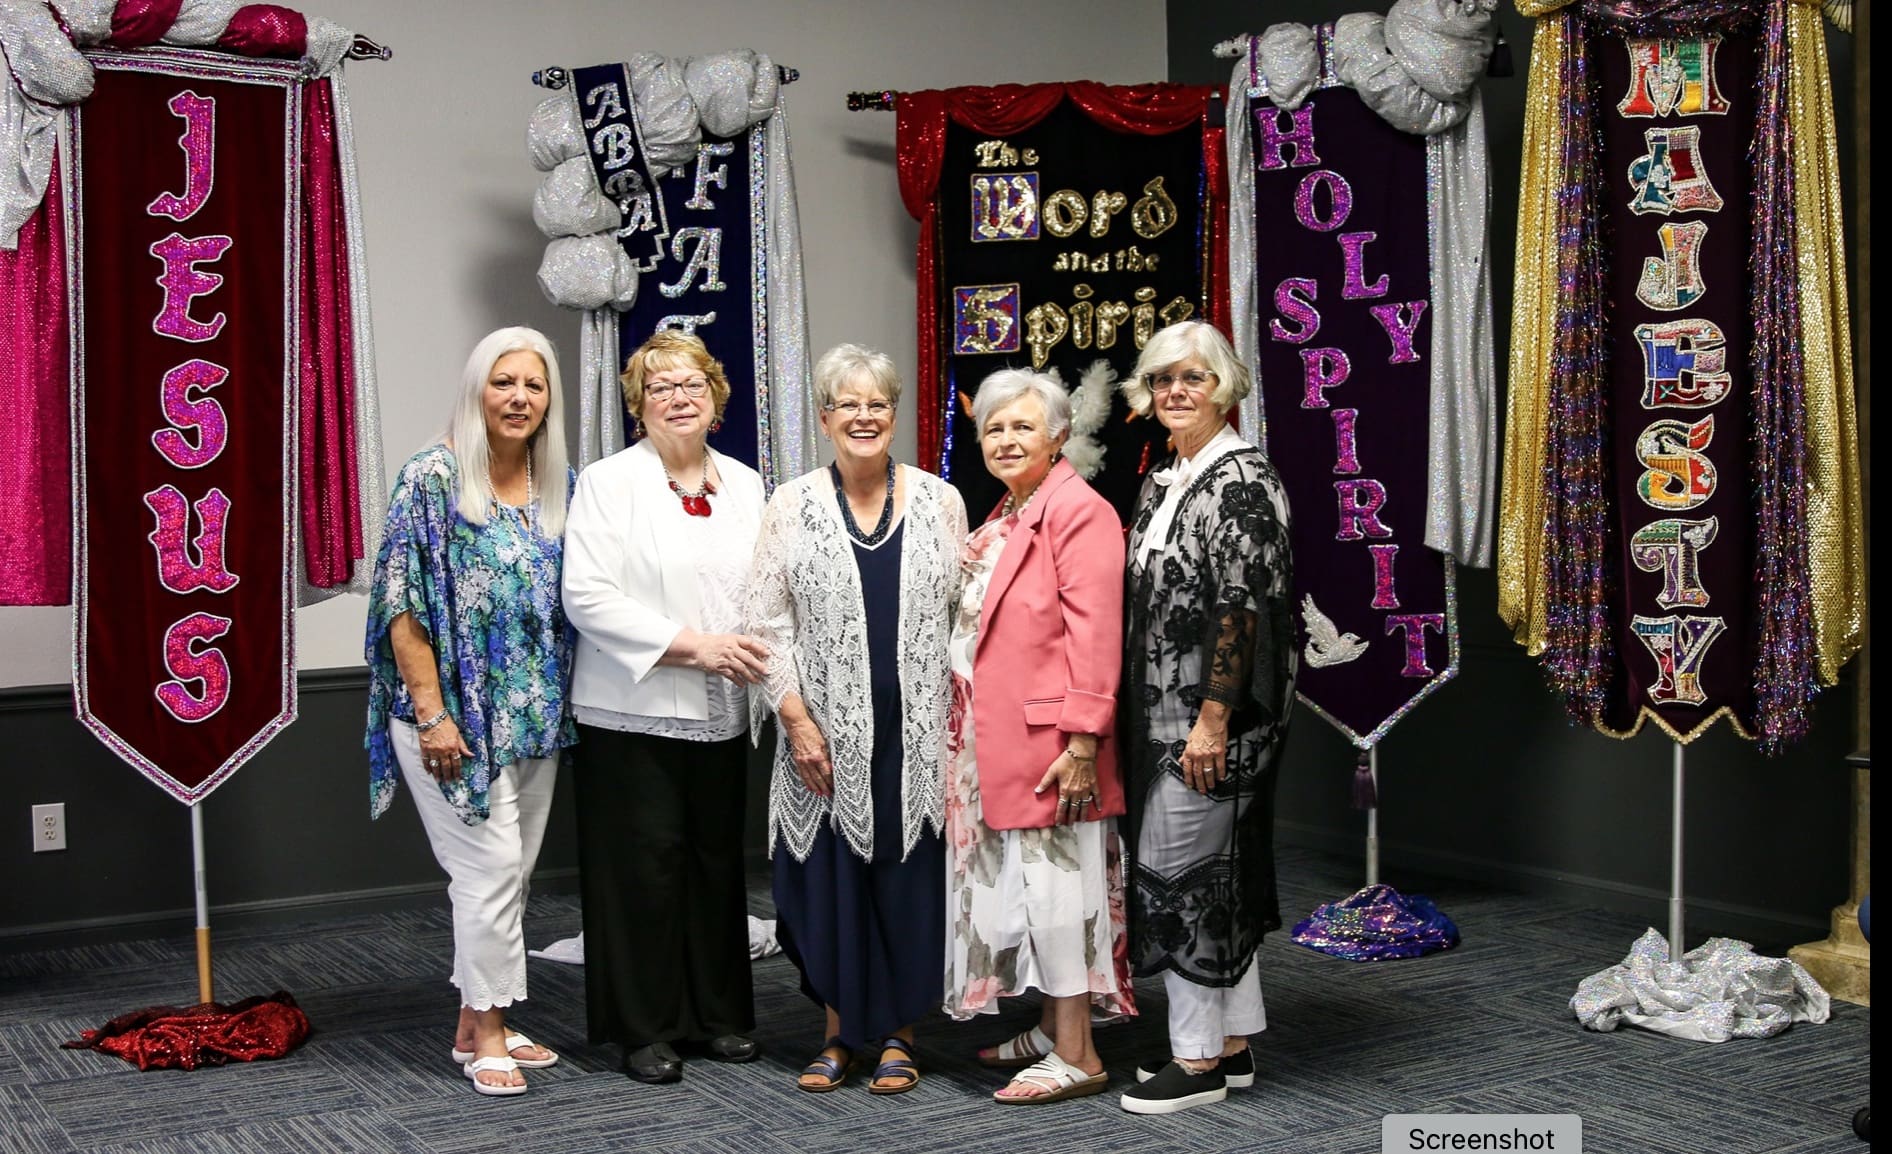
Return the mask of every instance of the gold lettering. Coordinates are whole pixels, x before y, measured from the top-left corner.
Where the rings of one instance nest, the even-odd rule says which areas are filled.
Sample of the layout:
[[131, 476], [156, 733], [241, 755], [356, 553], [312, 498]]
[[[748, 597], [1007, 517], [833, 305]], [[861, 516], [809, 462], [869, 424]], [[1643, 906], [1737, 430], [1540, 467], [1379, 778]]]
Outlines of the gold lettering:
[[1039, 160], [1039, 155], [1035, 149], [1027, 148], [1022, 150], [1020, 155], [1021, 163], [1027, 166], [1032, 166], [1038, 164]]
[[1178, 218], [1177, 207], [1164, 190], [1164, 178], [1160, 176], [1145, 184], [1143, 190], [1145, 195], [1137, 201], [1132, 210], [1132, 224], [1136, 234], [1146, 239], [1153, 239], [1161, 235], [1175, 224]]
[[1178, 295], [1162, 308], [1159, 313], [1165, 327], [1175, 324], [1187, 319], [1194, 313], [1195, 305], [1183, 296]]
[[1096, 347], [1101, 350], [1113, 347], [1116, 341], [1118, 326], [1131, 315], [1131, 308], [1122, 301], [1100, 302], [1096, 310]]
[[1110, 226], [1110, 217], [1121, 210], [1127, 205], [1127, 198], [1121, 192], [1099, 191], [1093, 197], [1091, 208], [1090, 233], [1093, 237], [1102, 237], [1106, 235]]
[[1026, 326], [1025, 340], [1031, 349], [1033, 369], [1042, 369], [1047, 362], [1049, 353], [1065, 336], [1070, 326], [1065, 311], [1055, 304], [1046, 302], [1035, 306], [1027, 312], [1025, 320]]
[[1135, 299], [1139, 302], [1132, 311], [1133, 325], [1133, 340], [1136, 348], [1141, 350], [1154, 335], [1156, 311], [1153, 302], [1157, 291], [1152, 287], [1146, 286], [1135, 291]]
[[1019, 158], [1016, 150], [1001, 140], [987, 140], [974, 145], [978, 168], [991, 168], [1009, 166], [1017, 164]]
[[1038, 215], [1038, 207], [1031, 181], [1021, 174], [997, 174], [993, 177], [977, 176], [973, 181], [975, 231], [983, 239], [1024, 239], [1031, 234]]
[[1065, 189], [1053, 193], [1043, 201], [1040, 211], [1044, 226], [1056, 237], [1065, 238], [1075, 234], [1084, 224], [1088, 215], [1088, 206], [1083, 197], [1073, 190]]

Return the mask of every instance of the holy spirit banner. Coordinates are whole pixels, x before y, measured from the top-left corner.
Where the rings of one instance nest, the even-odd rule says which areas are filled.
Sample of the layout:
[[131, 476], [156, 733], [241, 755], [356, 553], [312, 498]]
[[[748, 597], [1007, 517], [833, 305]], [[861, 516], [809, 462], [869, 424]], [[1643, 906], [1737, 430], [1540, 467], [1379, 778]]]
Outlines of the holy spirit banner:
[[94, 54], [95, 91], [72, 115], [68, 200], [74, 259], [71, 298], [77, 523], [75, 590], [75, 697], [80, 719], [108, 746], [182, 801], [203, 797], [296, 716], [293, 641], [298, 419], [302, 81], [296, 62], [234, 60], [205, 53]]
[[969, 402], [983, 377], [1008, 366], [1056, 372], [1067, 386], [1103, 393], [1076, 407], [1073, 434], [1092, 484], [1128, 519], [1144, 474], [1167, 455], [1167, 432], [1154, 420], [1133, 418], [1112, 386], [1132, 370], [1139, 351], [1158, 328], [1193, 317], [1227, 325], [1223, 235], [1228, 210], [1222, 126], [1210, 123], [1213, 88], [1164, 84], [1124, 87], [1077, 83], [909, 92], [897, 97], [897, 141], [903, 202], [921, 225], [918, 258], [918, 439], [920, 460], [959, 487], [978, 517], [998, 502], [1003, 488], [986, 473]]
[[635, 415], [624, 411], [616, 377], [631, 354], [660, 328], [696, 334], [723, 366], [732, 390], [722, 425], [709, 439], [718, 450], [756, 466], [770, 484], [803, 472], [813, 462], [813, 435], [797, 219], [780, 74], [766, 56], [739, 52], [677, 60], [646, 52], [625, 63], [541, 72], [541, 82], [557, 86], [534, 115], [528, 138], [534, 164], [548, 173], [534, 200], [534, 221], [551, 238], [540, 272], [540, 285], [552, 302], [587, 312], [581, 332], [580, 438], [584, 463], [623, 447]]
[[1808, 701], [1859, 644], [1863, 600], [1853, 406], [1835, 156], [1823, 36], [1817, 9], [1790, 2], [1586, 3], [1526, 6], [1542, 17], [1532, 58], [1532, 107], [1557, 107], [1561, 122], [1534, 115], [1527, 128], [1507, 471], [1521, 483], [1507, 494], [1500, 608], [1544, 664], [1572, 715], [1611, 735], [1630, 736], [1647, 720], [1686, 743], [1721, 717], [1774, 752], [1805, 734]]
[[[1236, 326], [1238, 345], [1249, 345], [1260, 385], [1249, 419], [1283, 480], [1293, 517], [1300, 699], [1363, 751], [1375, 745], [1400, 718], [1459, 671], [1454, 545], [1473, 563], [1488, 563], [1491, 364], [1482, 195], [1441, 220], [1438, 206], [1484, 184], [1483, 126], [1474, 88], [1492, 41], [1488, 16], [1458, 26], [1457, 103], [1422, 94], [1412, 79], [1389, 85], [1382, 65], [1370, 87], [1355, 87], [1365, 63], [1384, 61], [1402, 19], [1431, 15], [1434, 6], [1408, 5], [1389, 16], [1350, 17], [1336, 25], [1281, 25], [1251, 39], [1233, 77], [1248, 116], [1232, 151], [1247, 178], [1235, 211], [1252, 204], [1252, 217], [1230, 233], [1247, 246], [1235, 263], [1244, 307]], [[1434, 432], [1454, 449], [1444, 455], [1456, 474], [1433, 471]], [[1470, 274], [1440, 270], [1448, 248], [1469, 256]], [[1447, 524], [1444, 551], [1430, 543], [1434, 520]]]

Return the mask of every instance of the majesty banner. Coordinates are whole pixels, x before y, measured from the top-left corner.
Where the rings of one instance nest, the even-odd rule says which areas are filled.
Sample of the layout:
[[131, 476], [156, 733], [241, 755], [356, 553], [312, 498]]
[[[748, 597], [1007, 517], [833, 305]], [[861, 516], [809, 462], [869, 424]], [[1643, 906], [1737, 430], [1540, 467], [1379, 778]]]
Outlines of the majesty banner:
[[72, 115], [72, 153], [66, 197], [70, 222], [72, 391], [76, 453], [75, 694], [80, 720], [114, 751], [181, 801], [199, 801], [296, 716], [292, 623], [297, 502], [302, 74], [297, 62], [249, 61], [204, 53], [100, 53], [90, 56], [97, 73], [95, 92]]
[[1101, 449], [1101, 463], [1090, 482], [1127, 518], [1147, 469], [1167, 456], [1165, 430], [1154, 420], [1133, 418], [1113, 388], [1157, 329], [1191, 317], [1226, 321], [1226, 278], [1220, 244], [1227, 214], [1221, 127], [1207, 124], [1211, 89], [1173, 85], [1114, 88], [1090, 83], [911, 92], [898, 98], [902, 199], [922, 224], [919, 260], [920, 460], [957, 485], [980, 517], [1004, 494], [986, 470], [970, 414], [970, 400], [984, 376], [1007, 366], [1057, 372], [1069, 388], [1092, 376], [1110, 395], [1079, 407], [1073, 437]]
[[1256, 361], [1266, 419], [1266, 448], [1282, 477], [1294, 515], [1295, 600], [1303, 628], [1298, 697], [1361, 748], [1370, 748], [1413, 705], [1456, 674], [1459, 659], [1452, 559], [1426, 546], [1427, 456], [1428, 384], [1435, 355], [1428, 239], [1426, 140], [1388, 125], [1347, 86], [1323, 86], [1290, 111], [1259, 99], [1253, 121], [1255, 256], [1262, 322]]

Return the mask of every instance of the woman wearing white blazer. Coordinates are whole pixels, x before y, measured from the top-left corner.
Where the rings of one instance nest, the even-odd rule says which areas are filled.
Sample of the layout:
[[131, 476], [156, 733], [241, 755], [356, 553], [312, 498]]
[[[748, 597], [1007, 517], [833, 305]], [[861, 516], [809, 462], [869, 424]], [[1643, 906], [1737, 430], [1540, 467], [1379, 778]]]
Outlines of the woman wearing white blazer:
[[767, 647], [741, 632], [750, 561], [766, 499], [758, 473], [706, 445], [730, 393], [722, 368], [695, 336], [661, 330], [632, 355], [620, 380], [643, 439], [581, 473], [567, 523], [563, 602], [578, 635], [571, 696], [580, 741], [574, 752], [590, 1041], [622, 1045], [626, 1074], [645, 1082], [675, 1082], [683, 1071], [674, 1043], [699, 1044], [714, 1061], [751, 1061], [756, 1055], [741, 840], [745, 807], [747, 690], [765, 670]]

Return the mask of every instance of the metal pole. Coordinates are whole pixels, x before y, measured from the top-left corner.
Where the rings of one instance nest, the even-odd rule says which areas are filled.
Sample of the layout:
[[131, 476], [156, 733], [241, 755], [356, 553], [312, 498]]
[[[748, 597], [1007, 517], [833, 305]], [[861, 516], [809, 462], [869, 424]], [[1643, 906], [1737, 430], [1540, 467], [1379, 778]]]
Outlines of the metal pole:
[[1672, 756], [1671, 892], [1669, 900], [1669, 959], [1671, 963], [1680, 963], [1685, 952], [1684, 926], [1683, 872], [1684, 864], [1684, 785], [1685, 763], [1684, 746], [1679, 742], [1674, 742]]
[[[1370, 886], [1380, 884], [1378, 820], [1377, 805], [1367, 809], [1366, 864], [1366, 884]], [[1377, 799], [1377, 744], [1369, 750], [1369, 773], [1373, 780], [1375, 795]]]
[[212, 980], [204, 840], [201, 802], [190, 806], [193, 859], [196, 923], [196, 940], [199, 998], [200, 1004], [214, 1001]]

